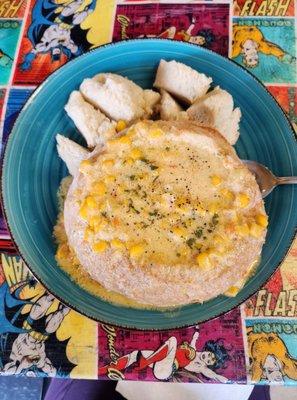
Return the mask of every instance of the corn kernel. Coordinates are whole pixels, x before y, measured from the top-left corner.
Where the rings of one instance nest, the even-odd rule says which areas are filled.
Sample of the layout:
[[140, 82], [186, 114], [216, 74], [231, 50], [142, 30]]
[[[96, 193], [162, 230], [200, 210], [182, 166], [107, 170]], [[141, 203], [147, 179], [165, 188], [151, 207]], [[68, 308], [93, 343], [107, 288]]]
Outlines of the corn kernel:
[[185, 236], [187, 232], [185, 228], [179, 227], [174, 227], [173, 229], [172, 227], [172, 232], [176, 235], [182, 237], [180, 236]]
[[116, 125], [116, 131], [119, 132], [125, 129], [126, 129], [127, 125], [125, 121], [123, 120], [119, 120]]
[[164, 136], [164, 132], [160, 129], [158, 128], [156, 129], [152, 129], [149, 134], [150, 137], [153, 138], [157, 138], [162, 136], [163, 134]]
[[80, 207], [79, 213], [80, 217], [86, 220], [88, 216], [88, 205], [87, 207], [86, 203], [82, 203], [84, 204]]
[[257, 224], [264, 228], [266, 228], [268, 224], [268, 217], [266, 215], [260, 214], [256, 216], [256, 220]]
[[239, 288], [235, 286], [231, 286], [224, 294], [227, 296], [234, 297], [238, 294], [239, 290]]
[[225, 188], [223, 189], [221, 189], [220, 193], [228, 200], [230, 201], [234, 201], [235, 197], [233, 193], [229, 190]]
[[116, 178], [115, 176], [111, 175], [107, 175], [104, 179], [105, 183], [108, 184], [115, 182]]
[[249, 226], [247, 224], [243, 224], [241, 225], [237, 225], [236, 227], [236, 231], [239, 235], [244, 236], [245, 236], [249, 235], [250, 231]]
[[101, 216], [97, 215], [93, 215], [95, 216], [90, 217], [89, 221], [88, 221], [90, 226], [93, 228], [98, 227], [102, 221], [102, 220]]
[[103, 182], [99, 181], [99, 182], [94, 183], [92, 187], [92, 192], [95, 194], [102, 196], [105, 194], [106, 194], [106, 186]]
[[93, 229], [91, 227], [87, 227], [85, 230], [84, 235], [84, 239], [87, 240], [91, 237], [89, 236], [92, 236], [94, 233]]
[[118, 239], [114, 239], [112, 240], [111, 241], [111, 245], [116, 248], [119, 249], [124, 249], [125, 247], [125, 245]]
[[86, 160], [82, 160], [80, 164], [79, 169], [80, 172], [84, 172], [86, 168], [87, 167], [91, 165], [92, 163], [90, 159], [84, 159]]
[[221, 184], [222, 182], [222, 178], [216, 175], [215, 175], [211, 177], [211, 181], [212, 185], [217, 186]]
[[93, 228], [95, 233], [99, 233], [101, 231], [106, 227], [107, 223], [105, 220], [101, 220], [103, 221], [99, 224], [94, 226], [94, 228]]
[[128, 158], [124, 160], [124, 164], [129, 165], [133, 165], [134, 164], [134, 160], [132, 158]]
[[115, 162], [113, 159], [107, 159], [103, 161], [102, 164], [106, 167], [110, 167], [114, 166]]
[[143, 154], [141, 150], [137, 148], [134, 148], [130, 153], [130, 157], [134, 160], [141, 159], [139, 158], [143, 157]]
[[107, 144], [110, 145], [127, 144], [131, 144], [131, 139], [127, 135], [123, 135], [125, 136], [122, 136], [118, 138], [111, 139], [107, 141]]
[[246, 208], [250, 201], [250, 200], [249, 196], [247, 194], [242, 193], [238, 194], [237, 199], [240, 206], [240, 207], [244, 208], [245, 206]]
[[130, 248], [130, 255], [132, 258], [136, 258], [141, 256], [143, 254], [144, 250], [144, 246], [140, 244], [136, 245], [135, 245]]
[[251, 222], [250, 229], [250, 235], [256, 238], [260, 238], [262, 236], [263, 232], [263, 227], [262, 227], [259, 225], [253, 222], [252, 224]]
[[95, 243], [94, 242], [93, 249], [96, 252], [103, 252], [107, 249], [108, 245], [109, 244], [105, 241], [99, 241]]
[[209, 205], [208, 208], [208, 209], [210, 213], [214, 214], [218, 212], [218, 208], [217, 204], [213, 203]]
[[107, 206], [107, 205], [106, 201], [103, 202], [98, 204], [98, 209], [100, 212], [104, 212], [106, 210]]
[[118, 140], [119, 143], [124, 144], [131, 144], [131, 140], [128, 136], [124, 135], [126, 136], [121, 136]]
[[87, 196], [85, 200], [87, 205], [90, 209], [95, 209], [97, 207], [97, 203], [95, 198], [92, 196]]
[[209, 268], [211, 265], [207, 252], [203, 252], [199, 254], [198, 254], [196, 258], [197, 264], [198, 262], [199, 267], [204, 268]]
[[215, 234], [213, 237], [214, 244], [221, 244], [225, 243], [225, 241], [223, 237], [221, 235]]

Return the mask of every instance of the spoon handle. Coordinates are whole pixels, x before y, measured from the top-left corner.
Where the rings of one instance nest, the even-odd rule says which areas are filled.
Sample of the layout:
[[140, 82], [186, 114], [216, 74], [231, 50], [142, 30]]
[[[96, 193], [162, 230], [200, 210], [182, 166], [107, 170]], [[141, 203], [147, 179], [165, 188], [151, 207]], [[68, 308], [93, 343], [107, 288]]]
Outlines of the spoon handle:
[[297, 184], [297, 176], [293, 176], [289, 177], [278, 177], [277, 179], [277, 183], [278, 185], [285, 184]]

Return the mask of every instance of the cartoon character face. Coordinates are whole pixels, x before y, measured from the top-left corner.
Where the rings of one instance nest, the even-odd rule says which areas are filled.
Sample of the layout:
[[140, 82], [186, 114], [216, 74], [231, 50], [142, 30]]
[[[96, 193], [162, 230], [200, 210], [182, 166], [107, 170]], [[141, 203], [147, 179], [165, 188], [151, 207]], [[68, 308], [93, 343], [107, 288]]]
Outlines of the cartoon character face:
[[56, 47], [52, 49], [51, 50], [51, 56], [53, 61], [59, 61], [59, 59], [60, 61], [61, 51], [60, 47]]
[[275, 357], [276, 356], [268, 355], [263, 366], [263, 377], [269, 381], [270, 382], [284, 382], [284, 381], [282, 373], [282, 367], [280, 361]]
[[249, 39], [244, 42], [242, 49], [243, 57], [243, 61], [246, 66], [250, 68], [253, 68], [257, 66], [259, 62], [258, 48], [258, 44], [254, 41], [250, 39]]
[[215, 364], [216, 360], [215, 354], [212, 352], [208, 351], [204, 351], [200, 354], [200, 358], [207, 366], [211, 366]]
[[197, 45], [201, 45], [201, 46], [205, 44], [206, 41], [204, 37], [202, 36], [191, 36], [189, 40], [189, 42]]

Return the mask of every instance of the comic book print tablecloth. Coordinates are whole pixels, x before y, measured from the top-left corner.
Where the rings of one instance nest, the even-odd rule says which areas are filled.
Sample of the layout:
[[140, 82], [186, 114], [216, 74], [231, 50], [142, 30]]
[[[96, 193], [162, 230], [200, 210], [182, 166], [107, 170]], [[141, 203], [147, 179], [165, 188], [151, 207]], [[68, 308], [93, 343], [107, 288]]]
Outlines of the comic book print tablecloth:
[[[13, 247], [2, 215], [0, 229], [1, 268], [0, 273], [0, 373], [10, 375], [46, 376], [114, 379], [159, 380], [193, 382], [252, 382], [297, 384], [297, 241], [293, 246], [282, 265], [266, 285], [243, 305], [216, 319], [191, 328], [161, 332], [130, 331], [96, 323], [62, 305], [35, 280]], [[50, 73], [69, 60], [96, 46], [113, 41], [138, 37], [160, 37], [193, 42], [211, 49], [243, 65], [260, 79], [277, 99], [293, 123], [297, 123], [296, 100], [296, 77], [294, 0], [250, 0], [224, 1], [167, 0], [153, 1], [131, 0], [0, 0], [0, 101], [2, 152], [17, 115], [32, 92]]]

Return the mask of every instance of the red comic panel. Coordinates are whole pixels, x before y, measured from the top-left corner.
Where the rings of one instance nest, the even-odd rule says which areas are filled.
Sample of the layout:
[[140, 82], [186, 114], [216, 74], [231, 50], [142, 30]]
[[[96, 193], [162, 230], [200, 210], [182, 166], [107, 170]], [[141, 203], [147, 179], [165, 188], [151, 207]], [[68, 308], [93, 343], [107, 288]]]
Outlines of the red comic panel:
[[18, 253], [11, 239], [7, 238], [0, 238], [0, 247], [1, 251], [6, 253], [13, 254], [18, 254]]
[[294, 0], [234, 0], [233, 3], [233, 15], [236, 16], [280, 16], [278, 17], [287, 16], [294, 16]]
[[24, 15], [26, 7], [27, 1], [28, 0], [0, 0], [0, 18], [6, 18], [4, 19], [11, 18], [22, 18]]
[[267, 88], [270, 92], [276, 99], [281, 106], [287, 114], [289, 118], [292, 122], [297, 123], [297, 92], [296, 87], [282, 86], [267, 86]]
[[283, 274], [280, 267], [267, 283], [266, 285], [247, 301], [246, 301], [244, 305], [246, 316], [253, 317], [257, 317], [261, 316], [268, 317], [296, 317], [297, 313], [297, 289], [291, 288], [285, 288], [283, 282]]
[[241, 382], [246, 382], [243, 341], [242, 336], [240, 312], [238, 308], [220, 317], [194, 327], [161, 332], [128, 330], [120, 329], [107, 325], [99, 325], [99, 376], [112, 379], [149, 380], [157, 381], [162, 380], [192, 382], [228, 382], [232, 381]]
[[14, 84], [31, 84], [35, 85], [40, 83], [50, 74], [69, 60], [81, 54], [89, 49], [91, 45], [86, 41], [87, 30], [81, 30], [81, 24], [94, 9], [97, 0], [87, 0], [68, 2], [41, 0], [36, 2], [32, 0], [28, 17], [25, 26], [13, 81]]
[[2, 121], [3, 118], [4, 120], [4, 116], [2, 116], [2, 112], [4, 101], [5, 95], [5, 91], [6, 93], [5, 89], [0, 89], [0, 120]]
[[165, 38], [188, 42], [206, 47], [223, 55], [228, 55], [229, 14], [229, 4], [135, 4], [133, 5], [121, 5], [117, 6], [113, 36], [114, 41], [132, 38], [155, 37]]

